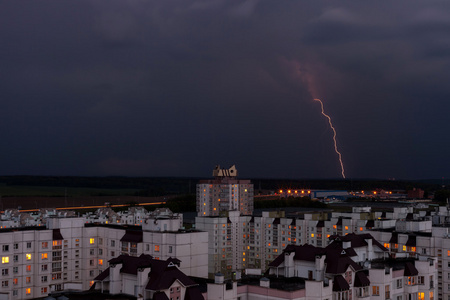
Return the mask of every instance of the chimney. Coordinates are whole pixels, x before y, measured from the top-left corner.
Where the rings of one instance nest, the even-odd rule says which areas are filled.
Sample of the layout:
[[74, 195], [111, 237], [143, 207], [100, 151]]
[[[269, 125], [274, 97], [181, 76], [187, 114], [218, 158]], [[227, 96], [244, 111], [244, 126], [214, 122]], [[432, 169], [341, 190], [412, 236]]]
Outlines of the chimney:
[[215, 276], [215, 284], [223, 284], [224, 282], [224, 275], [221, 273], [216, 273]]
[[270, 286], [270, 279], [269, 279], [265, 277], [264, 277], [260, 279], [260, 286], [263, 287], [269, 288]]

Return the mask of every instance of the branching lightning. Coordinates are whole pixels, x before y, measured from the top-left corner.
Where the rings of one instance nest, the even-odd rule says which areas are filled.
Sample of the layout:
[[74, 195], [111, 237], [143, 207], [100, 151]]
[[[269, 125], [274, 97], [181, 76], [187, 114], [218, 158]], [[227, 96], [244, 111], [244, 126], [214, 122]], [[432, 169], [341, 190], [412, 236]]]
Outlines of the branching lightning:
[[326, 117], [328, 120], [330, 127], [331, 128], [333, 132], [333, 136], [334, 146], [335, 151], [338, 155], [341, 168], [341, 173], [343, 178], [345, 179], [346, 177], [345, 178], [344, 166], [342, 160], [342, 156], [340, 152], [338, 151], [336, 135], [336, 131], [332, 123], [330, 116], [325, 113], [324, 110], [323, 104], [321, 100], [316, 98], [314, 101], [318, 101], [320, 103], [321, 107], [321, 111], [322, 115]]

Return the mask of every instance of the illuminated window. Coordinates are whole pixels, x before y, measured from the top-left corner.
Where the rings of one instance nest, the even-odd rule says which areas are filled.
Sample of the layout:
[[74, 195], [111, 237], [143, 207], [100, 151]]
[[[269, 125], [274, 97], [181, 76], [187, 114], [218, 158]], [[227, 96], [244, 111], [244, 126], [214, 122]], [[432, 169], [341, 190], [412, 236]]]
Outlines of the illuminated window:
[[375, 296], [379, 296], [379, 286], [372, 286], [372, 295]]
[[13, 280], [13, 284], [16, 285], [18, 284], [18, 278], [14, 278]]
[[424, 292], [418, 292], [418, 300], [424, 300]]
[[360, 227], [360, 231], [363, 231], [363, 227]]
[[348, 230], [348, 226], [345, 226], [345, 230]]
[[30, 295], [31, 293], [31, 289], [30, 288], [26, 288], [25, 291], [26, 295]]
[[26, 254], [26, 260], [31, 260], [31, 254]]
[[271, 246], [271, 243], [268, 243], [268, 246]]
[[337, 225], [333, 225], [333, 229], [336, 229], [337, 227]]
[[431, 291], [429, 293], [429, 298], [430, 300], [434, 300], [434, 293], [435, 292]]
[[41, 294], [47, 294], [47, 287], [42, 287], [41, 290]]
[[99, 259], [98, 262], [99, 265], [103, 265], [103, 259]]
[[154, 247], [154, 251], [157, 252], [161, 251], [160, 250], [160, 246], [159, 245], [155, 245]]
[[389, 249], [390, 248], [390, 244], [388, 243], [384, 243], [384, 247]]
[[90, 244], [94, 244], [95, 243], [95, 239], [94, 238], [90, 238]]
[[94, 283], [94, 281], [90, 281], [89, 285], [90, 284], [91, 287]]
[[7, 256], [3, 257], [2, 258], [2, 264], [9, 263], [9, 257]]
[[407, 249], [406, 245], [403, 245], [402, 249], [404, 250], [402, 251], [407, 251]]
[[327, 238], [331, 237], [330, 236], [330, 234], [327, 234]]
[[46, 253], [42, 253], [41, 255], [41, 259], [47, 259], [48, 258], [48, 254]]
[[31, 272], [31, 265], [27, 265], [26, 267], [26, 271], [29, 272]]
[[314, 237], [314, 233], [311, 233], [311, 237]]
[[245, 261], [245, 258], [243, 258], [243, 261]]
[[244, 257], [245, 256], [245, 252], [243, 252]]
[[26, 283], [31, 283], [31, 277], [26, 277]]
[[214, 208], [214, 211], [216, 211], [216, 208]]
[[411, 247], [411, 252], [416, 252], [416, 247]]

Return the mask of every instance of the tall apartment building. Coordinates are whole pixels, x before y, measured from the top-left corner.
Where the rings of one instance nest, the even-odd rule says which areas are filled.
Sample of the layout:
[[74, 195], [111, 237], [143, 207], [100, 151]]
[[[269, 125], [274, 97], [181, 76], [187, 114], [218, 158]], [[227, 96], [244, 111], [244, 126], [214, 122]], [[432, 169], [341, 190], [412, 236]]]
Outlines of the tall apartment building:
[[197, 185], [197, 197], [196, 201], [197, 207], [197, 212], [198, 216], [218, 216], [228, 211], [238, 211], [243, 215], [251, 215], [253, 212], [253, 199], [254, 195], [253, 184], [248, 180], [240, 180], [236, 179], [238, 172], [234, 165], [228, 169], [223, 169], [218, 166], [217, 165], [213, 171], [214, 179], [208, 180], [201, 180]]
[[67, 290], [88, 290], [94, 282], [94, 278], [107, 268], [107, 262], [121, 255], [137, 257], [143, 254], [148, 255], [157, 260], [177, 259], [180, 263], [180, 270], [188, 275], [202, 277], [207, 276], [207, 262], [203, 259], [207, 254], [207, 233], [194, 230], [188, 231], [182, 229], [182, 215], [174, 214], [167, 210], [162, 210], [149, 214], [143, 219], [138, 220], [141, 225], [120, 225], [109, 223], [115, 216], [108, 218], [102, 223], [90, 223], [92, 219], [81, 217], [48, 217], [45, 223], [38, 226], [0, 229], [1, 285], [0, 294], [6, 295], [8, 299], [29, 299], [46, 296], [49, 292]]
[[215, 273], [220, 272], [227, 278], [231, 278], [235, 272], [250, 272], [254, 269], [264, 272], [271, 261], [289, 245], [300, 245], [307, 244], [319, 247], [323, 247], [329, 244], [331, 236], [355, 233], [363, 234], [375, 230], [389, 231], [397, 228], [413, 228], [419, 232], [426, 232], [431, 231], [431, 220], [416, 221], [407, 219], [412, 213], [410, 208], [403, 207], [395, 208], [393, 212], [373, 212], [370, 207], [353, 207], [352, 212], [328, 212], [306, 213], [292, 217], [285, 217], [284, 211], [263, 212], [261, 216], [245, 216], [236, 211], [230, 211], [222, 216], [214, 217], [195, 217], [196, 229], [208, 232], [208, 277], [213, 278]]
[[217, 276], [215, 282], [208, 284], [207, 294], [204, 294], [205, 299], [225, 299], [229, 300], [246, 299], [285, 299], [308, 300], [315, 299], [320, 300], [383, 299], [406, 300], [434, 300], [436, 293], [436, 281], [437, 272], [435, 259], [419, 256], [413, 258], [395, 259], [389, 258], [388, 250], [369, 234], [349, 234], [345, 236], [334, 236], [327, 247], [317, 247], [310, 245], [289, 245], [271, 262], [267, 271], [262, 278], [247, 277], [238, 284], [227, 284]]

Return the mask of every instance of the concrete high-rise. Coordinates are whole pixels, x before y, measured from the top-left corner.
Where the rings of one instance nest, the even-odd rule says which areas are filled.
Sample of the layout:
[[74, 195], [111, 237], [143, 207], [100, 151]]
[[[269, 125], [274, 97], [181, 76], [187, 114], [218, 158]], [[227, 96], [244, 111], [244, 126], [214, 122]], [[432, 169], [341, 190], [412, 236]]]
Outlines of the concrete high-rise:
[[253, 188], [253, 184], [248, 180], [237, 180], [238, 171], [234, 165], [228, 169], [221, 169], [220, 166], [216, 166], [213, 172], [214, 179], [208, 180], [201, 180], [197, 185], [197, 210], [198, 216], [220, 216], [221, 212], [234, 211], [239, 211], [241, 215], [252, 215], [253, 211], [253, 199], [254, 195]]

